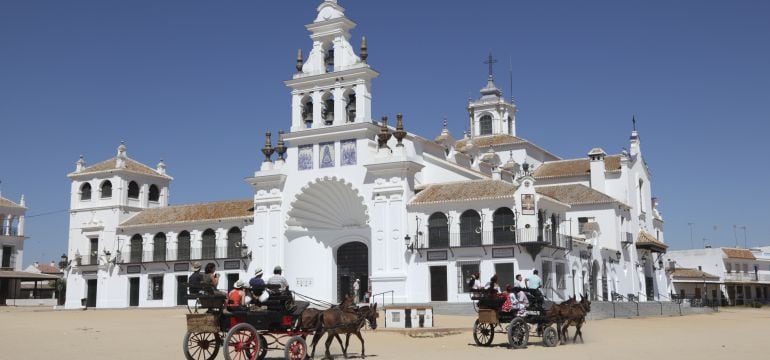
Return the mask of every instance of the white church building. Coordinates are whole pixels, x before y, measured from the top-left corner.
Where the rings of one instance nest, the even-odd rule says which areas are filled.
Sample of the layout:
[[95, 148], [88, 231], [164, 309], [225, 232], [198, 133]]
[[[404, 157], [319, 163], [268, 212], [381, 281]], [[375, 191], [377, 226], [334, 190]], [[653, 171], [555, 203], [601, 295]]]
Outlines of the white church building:
[[544, 294], [555, 302], [585, 292], [595, 299], [611, 300], [615, 294], [642, 299], [660, 299], [670, 292], [661, 257], [665, 250], [662, 218], [652, 197], [652, 178], [642, 155], [640, 135], [633, 129], [628, 152], [608, 156], [601, 148], [592, 148], [583, 159], [563, 159], [516, 134], [517, 108], [495, 85], [491, 69], [478, 99], [467, 103], [469, 132], [457, 140], [446, 128], [433, 140], [408, 131], [408, 117], [373, 119], [374, 83], [379, 74], [369, 63], [365, 38], [354, 48], [350, 34], [356, 25], [337, 1], [327, 0], [318, 6], [318, 17], [307, 26], [313, 46], [305, 58], [299, 50], [295, 74], [284, 83], [290, 89], [292, 109], [290, 131], [278, 134], [275, 145], [268, 132], [263, 150], [266, 158], [259, 169], [243, 169], [254, 192], [243, 200], [169, 206], [169, 190], [173, 179], [162, 162], [153, 168], [131, 159], [122, 143], [115, 157], [89, 166], [82, 157], [71, 174], [71, 200], [67, 279], [67, 308], [80, 307], [82, 298], [91, 306], [108, 308], [177, 306], [184, 303], [185, 283], [193, 262], [215, 262], [224, 280], [219, 285], [225, 291], [239, 279], [247, 281], [258, 267], [267, 273], [280, 264], [292, 290], [311, 297], [334, 302], [350, 291], [357, 278], [368, 295], [398, 303], [470, 302], [466, 280], [477, 271], [485, 282], [496, 273], [502, 286], [513, 282], [514, 274], [528, 275], [537, 269], [544, 280]]

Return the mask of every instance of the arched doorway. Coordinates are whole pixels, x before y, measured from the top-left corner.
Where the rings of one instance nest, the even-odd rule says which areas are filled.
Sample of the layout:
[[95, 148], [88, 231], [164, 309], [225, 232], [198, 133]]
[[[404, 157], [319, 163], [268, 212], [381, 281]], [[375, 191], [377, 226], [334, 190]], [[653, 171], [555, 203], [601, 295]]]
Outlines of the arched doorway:
[[[353, 295], [357, 296], [356, 302], [363, 301], [363, 294], [368, 290], [369, 274], [369, 269], [368, 248], [364, 243], [358, 242], [350, 242], [339, 247], [336, 254], [337, 274], [337, 297], [340, 302], [345, 295]], [[357, 278], [359, 281], [358, 291], [354, 293], [354, 283]]]

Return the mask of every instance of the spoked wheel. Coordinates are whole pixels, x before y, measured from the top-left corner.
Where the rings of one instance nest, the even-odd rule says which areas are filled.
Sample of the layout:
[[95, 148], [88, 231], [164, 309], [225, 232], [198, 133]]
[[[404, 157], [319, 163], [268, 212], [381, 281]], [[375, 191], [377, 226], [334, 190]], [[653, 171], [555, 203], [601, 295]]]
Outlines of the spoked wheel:
[[473, 330], [473, 336], [475, 343], [479, 346], [489, 346], [492, 342], [494, 338], [494, 325], [492, 324], [479, 322], [478, 318], [474, 323]]
[[256, 360], [260, 353], [261, 342], [259, 338], [259, 335], [254, 327], [246, 323], [240, 323], [233, 327], [227, 334], [225, 341], [224, 355], [226, 360]]
[[304, 360], [308, 354], [307, 349], [307, 345], [304, 339], [300, 336], [293, 336], [286, 342], [284, 351], [286, 360]]
[[191, 332], [187, 331], [184, 337], [183, 344], [183, 350], [186, 360], [212, 360], [216, 358], [221, 344], [221, 338], [218, 333], [204, 332]]
[[510, 346], [516, 349], [520, 349], [526, 347], [528, 343], [529, 333], [529, 326], [522, 318], [516, 318], [512, 320], [508, 328], [508, 341]]
[[559, 338], [557, 330], [554, 327], [550, 326], [545, 328], [542, 335], [543, 339], [543, 344], [547, 347], [553, 347], [557, 346], [559, 342]]
[[260, 335], [259, 334], [259, 339], [260, 343], [259, 348], [259, 353], [257, 359], [258, 360], [262, 360], [266, 357], [268, 350], [267, 342], [264, 336]]

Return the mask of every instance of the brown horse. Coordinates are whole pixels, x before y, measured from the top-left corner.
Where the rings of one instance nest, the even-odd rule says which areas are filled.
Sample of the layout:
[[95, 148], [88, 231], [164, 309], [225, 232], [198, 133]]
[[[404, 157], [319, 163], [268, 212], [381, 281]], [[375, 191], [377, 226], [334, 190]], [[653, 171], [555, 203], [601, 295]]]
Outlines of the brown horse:
[[571, 305], [564, 314], [564, 325], [562, 329], [562, 338], [564, 339], [568, 338], [568, 326], [576, 326], [576, 332], [573, 338], [573, 343], [576, 342], [578, 335], [583, 343], [584, 342], [581, 329], [585, 321], [586, 315], [591, 311], [591, 303], [587, 295], [581, 295], [581, 302]]
[[563, 323], [567, 315], [570, 308], [577, 302], [575, 297], [570, 297], [565, 301], [558, 304], [554, 304], [547, 310], [546, 310], [545, 314], [549, 321], [549, 323], [555, 323], [557, 326], [557, 333], [559, 337], [559, 340], [564, 341], [561, 336]]
[[[299, 328], [305, 331], [309, 331], [317, 329], [320, 325], [320, 316], [323, 310], [312, 308], [307, 308], [301, 313], [300, 317]], [[350, 312], [355, 312], [355, 306], [353, 297], [346, 296], [340, 304], [336, 306], [332, 306], [332, 308], [342, 309], [343, 311]], [[322, 332], [315, 332], [312, 342], [313, 348], [311, 358], [314, 356], [316, 344], [322, 335]], [[344, 353], [348, 345], [344, 346], [339, 335], [334, 335], [343, 351]]]
[[[367, 322], [372, 329], [377, 329], [377, 320], [378, 315], [376, 303], [372, 306], [364, 306], [357, 308], [355, 312], [351, 312], [340, 309], [329, 309], [322, 312], [320, 316], [319, 326], [316, 330], [317, 333], [322, 332], [328, 334], [325, 344], [325, 358], [332, 358], [329, 349], [332, 340], [332, 336], [338, 336], [338, 334], [347, 334], [346, 347], [343, 348], [343, 355], [347, 359], [347, 345], [349, 345], [349, 338], [351, 334], [355, 334], [361, 342], [362, 349], [361, 353], [361, 357], [366, 358], [364, 340], [360, 332]], [[317, 340], [315, 336], [313, 346], [315, 347]]]

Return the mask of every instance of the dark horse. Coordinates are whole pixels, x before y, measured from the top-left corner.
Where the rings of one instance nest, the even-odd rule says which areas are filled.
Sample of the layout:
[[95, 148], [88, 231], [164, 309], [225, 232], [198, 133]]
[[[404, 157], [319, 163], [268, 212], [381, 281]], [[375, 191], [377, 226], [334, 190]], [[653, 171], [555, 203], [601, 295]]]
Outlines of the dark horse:
[[372, 306], [363, 306], [356, 308], [354, 312], [346, 311], [339, 308], [334, 308], [326, 310], [321, 313], [318, 326], [313, 341], [314, 349], [319, 337], [321, 336], [317, 335], [322, 332], [328, 334], [325, 344], [325, 358], [331, 358], [329, 348], [332, 341], [332, 337], [341, 334], [347, 334], [346, 345], [343, 349], [343, 355], [347, 359], [347, 348], [349, 344], [349, 339], [351, 334], [355, 334], [361, 342], [362, 349], [361, 354], [362, 359], [366, 357], [365, 352], [364, 340], [360, 332], [367, 322], [372, 329], [376, 329], [378, 325], [376, 321], [379, 315], [377, 311], [377, 303]]
[[[320, 316], [323, 310], [312, 308], [307, 308], [301, 313], [300, 317], [299, 328], [305, 331], [315, 331], [320, 325]], [[353, 297], [346, 296], [340, 304], [331, 308], [341, 309], [344, 311], [355, 312], [355, 305]], [[318, 339], [323, 335], [319, 332], [316, 332], [312, 342], [313, 347], [311, 359], [315, 352], [315, 346], [317, 345]], [[334, 335], [343, 351], [343, 353], [346, 349], [347, 345], [343, 346], [341, 339], [338, 335]]]
[[576, 331], [572, 341], [575, 343], [579, 335], [581, 342], [584, 342], [581, 329], [585, 322], [586, 316], [591, 311], [591, 303], [587, 295], [581, 295], [581, 301], [570, 306], [563, 313], [564, 324], [561, 330], [562, 334], [561, 335], [562, 339], [566, 339], [569, 336], [567, 335], [568, 327], [572, 325], [576, 327]]

